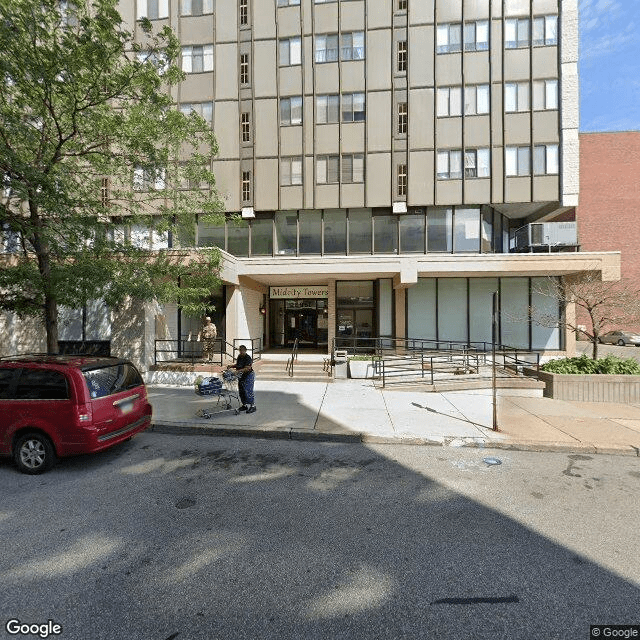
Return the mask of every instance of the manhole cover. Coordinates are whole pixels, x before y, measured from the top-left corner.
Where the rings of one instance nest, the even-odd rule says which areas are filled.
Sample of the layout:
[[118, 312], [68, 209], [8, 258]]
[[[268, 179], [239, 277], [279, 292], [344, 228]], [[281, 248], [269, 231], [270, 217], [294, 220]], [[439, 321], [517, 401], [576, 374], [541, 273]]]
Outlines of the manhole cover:
[[503, 462], [499, 459], [495, 457], [486, 457], [482, 459], [486, 464], [491, 465], [501, 465]]

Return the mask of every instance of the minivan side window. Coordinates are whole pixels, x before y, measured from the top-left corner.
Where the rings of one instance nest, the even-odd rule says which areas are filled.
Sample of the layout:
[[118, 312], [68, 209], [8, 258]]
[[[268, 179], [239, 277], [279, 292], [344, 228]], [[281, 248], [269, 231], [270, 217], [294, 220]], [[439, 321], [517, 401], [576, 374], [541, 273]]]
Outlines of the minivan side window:
[[138, 371], [130, 364], [126, 363], [122, 363], [117, 365], [85, 370], [83, 372], [91, 398], [99, 398], [115, 394], [143, 385], [142, 379]]
[[16, 372], [16, 368], [0, 368], [0, 399], [9, 399], [10, 397], [9, 393], [11, 388], [12, 381]]
[[41, 369], [22, 369], [21, 373], [18, 380], [16, 392], [14, 398], [19, 399], [58, 400], [64, 400], [69, 399], [69, 390], [66, 378], [63, 374], [57, 371]]

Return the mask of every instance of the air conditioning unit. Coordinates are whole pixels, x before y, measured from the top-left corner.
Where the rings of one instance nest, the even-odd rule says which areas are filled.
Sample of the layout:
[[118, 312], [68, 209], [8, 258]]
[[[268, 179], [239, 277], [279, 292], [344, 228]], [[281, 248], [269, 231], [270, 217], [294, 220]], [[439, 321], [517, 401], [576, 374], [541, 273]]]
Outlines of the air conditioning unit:
[[520, 228], [515, 231], [515, 251], [522, 251], [532, 250], [536, 248], [547, 248], [550, 252], [554, 248], [577, 246], [577, 222], [545, 222], [543, 223], [531, 223]]

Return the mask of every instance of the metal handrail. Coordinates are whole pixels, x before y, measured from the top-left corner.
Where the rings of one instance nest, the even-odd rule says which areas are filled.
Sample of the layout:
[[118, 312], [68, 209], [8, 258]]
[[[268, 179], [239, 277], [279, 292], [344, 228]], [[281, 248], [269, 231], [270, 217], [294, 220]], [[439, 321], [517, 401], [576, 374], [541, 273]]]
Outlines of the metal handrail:
[[288, 372], [289, 377], [293, 377], [294, 373], [294, 362], [297, 360], [298, 356], [299, 338], [296, 337], [293, 344], [291, 355], [287, 362], [286, 368], [287, 374]]
[[[183, 339], [154, 339], [154, 364], [176, 361], [183, 362], [189, 362], [193, 365], [198, 361], [202, 361], [202, 341], [182, 338]], [[262, 351], [262, 342], [261, 338], [235, 339], [232, 344], [221, 338], [215, 338], [212, 364], [222, 365], [225, 357], [236, 359], [239, 345], [244, 344], [250, 352], [254, 361], [261, 359]], [[159, 354], [170, 354], [172, 357], [163, 357], [159, 358]]]
[[[374, 337], [361, 338], [362, 337], [337, 337], [332, 340], [331, 361], [335, 359], [335, 350], [339, 348], [353, 354], [365, 353], [371, 355], [377, 373], [381, 376], [384, 387], [391, 373], [414, 372], [420, 366], [420, 377], [424, 378], [428, 367], [430, 375], [432, 385], [435, 373], [450, 371], [453, 365], [458, 370], [479, 373], [481, 364], [487, 364], [493, 344], [486, 342], [481, 342], [412, 338]], [[539, 370], [540, 355], [538, 352], [496, 344], [497, 354], [502, 360], [502, 367], [514, 369], [518, 373], [526, 366], [534, 367]]]

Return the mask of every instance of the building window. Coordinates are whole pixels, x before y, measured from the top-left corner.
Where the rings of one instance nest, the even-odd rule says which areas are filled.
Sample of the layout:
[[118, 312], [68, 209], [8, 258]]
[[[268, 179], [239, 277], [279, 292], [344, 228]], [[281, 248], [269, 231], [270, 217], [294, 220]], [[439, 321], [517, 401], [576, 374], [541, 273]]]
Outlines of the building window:
[[289, 6], [300, 5], [300, 0], [277, 0], [277, 5], [280, 6]]
[[249, 84], [249, 54], [240, 54], [240, 84]]
[[350, 32], [341, 35], [341, 60], [363, 60], [365, 57], [365, 53], [364, 32]]
[[105, 208], [109, 206], [110, 190], [110, 181], [108, 177], [103, 177], [101, 180], [101, 205]]
[[364, 154], [345, 154], [341, 156], [318, 156], [316, 164], [316, 183], [321, 184], [352, 183], [364, 183]]
[[248, 25], [248, 0], [240, 0], [239, 8], [240, 12], [240, 25], [245, 26], [243, 25]]
[[446, 24], [438, 25], [436, 37], [436, 52], [439, 54], [455, 52], [461, 52], [462, 30], [462, 25], [459, 23], [454, 23], [452, 24]]
[[242, 202], [246, 203], [251, 200], [251, 171], [242, 171]]
[[341, 113], [342, 113], [342, 122], [356, 122], [365, 120], [365, 93], [355, 93], [351, 94], [344, 94], [341, 99], [342, 105]]
[[340, 106], [340, 97], [336, 94], [331, 95], [320, 95], [316, 96], [316, 121], [318, 124], [331, 123], [335, 123], [339, 122]]
[[332, 2], [337, 2], [337, 0], [314, 0], [315, 5], [316, 4], [320, 4]]
[[489, 49], [489, 25], [488, 21], [477, 21], [475, 22], [466, 22], [464, 25], [464, 51], [485, 51]]
[[533, 110], [554, 110], [558, 109], [558, 81], [554, 79], [548, 80], [533, 80]]
[[505, 83], [504, 88], [504, 92], [505, 112], [522, 112], [530, 110], [529, 87], [529, 82], [519, 82], [517, 83]]
[[462, 150], [446, 150], [437, 152], [437, 178], [442, 180], [447, 179], [458, 179], [462, 178]]
[[[465, 115], [477, 115], [488, 114], [490, 110], [490, 86], [488, 85], [473, 85], [464, 87], [464, 111]], [[436, 112], [438, 117], [460, 116], [462, 113], [462, 104], [463, 88], [459, 86], [452, 87], [441, 87], [437, 89], [437, 108]]]
[[407, 195], [407, 164], [398, 164], [397, 169], [397, 194], [400, 198]]
[[484, 178], [490, 176], [490, 150], [487, 148], [483, 148], [479, 149], [465, 150], [464, 155], [464, 174], [465, 178]]
[[187, 116], [192, 112], [196, 113], [204, 119], [208, 124], [212, 124], [213, 110], [213, 102], [206, 102], [204, 103], [182, 103], [179, 108], [182, 113]]
[[398, 134], [403, 135], [407, 133], [408, 127], [408, 103], [404, 102], [397, 103], [397, 112], [398, 116], [397, 127]]
[[545, 145], [536, 145], [534, 148], [534, 175], [554, 175], [559, 173], [559, 148], [557, 144], [547, 144]]
[[281, 186], [302, 185], [302, 157], [286, 157], [281, 159], [280, 164], [280, 182]]
[[296, 96], [294, 97], [284, 98], [280, 99], [280, 124], [283, 126], [298, 125], [302, 124], [302, 96]]
[[558, 17], [555, 15], [551, 15], [547, 16], [537, 17], [533, 18], [532, 40], [534, 46], [550, 46], [557, 45], [558, 41], [557, 35], [558, 23]]
[[333, 35], [317, 35], [315, 39], [315, 63], [336, 62], [338, 59], [338, 34]]
[[[363, 60], [365, 57], [364, 32], [351, 32], [347, 33], [343, 33], [340, 38], [340, 56], [342, 60]], [[316, 63], [336, 62], [339, 58], [338, 43], [338, 34], [331, 34], [329, 35], [317, 35], [315, 38], [315, 54], [314, 58]]]
[[280, 39], [279, 44], [280, 66], [286, 66], [301, 65], [301, 41], [300, 37]]
[[165, 189], [165, 169], [150, 169], [141, 167], [137, 167], [134, 169], [133, 180], [133, 190], [140, 191], [161, 190]]
[[195, 73], [213, 71], [214, 55], [212, 44], [210, 45], [186, 46], [182, 48], [182, 71], [189, 73]]
[[480, 115], [489, 113], [489, 85], [484, 85], [466, 86], [464, 89], [464, 96], [465, 100], [464, 111], [465, 115]]
[[364, 154], [345, 154], [341, 156], [341, 183], [364, 183]]
[[[488, 148], [464, 150], [464, 178], [482, 178], [490, 176], [490, 151]], [[463, 152], [460, 150], [444, 150], [437, 153], [437, 178], [442, 180], [449, 179], [458, 179], [462, 178], [462, 166]]]
[[241, 138], [243, 143], [250, 142], [251, 137], [250, 134], [250, 116], [249, 112], [241, 112]]
[[505, 149], [505, 172], [506, 176], [527, 176], [531, 174], [530, 159], [530, 146], [507, 146]]
[[213, 0], [181, 0], [180, 6], [181, 8], [181, 15], [188, 16], [194, 16], [213, 13]]
[[407, 71], [408, 57], [407, 45], [407, 41], [397, 41], [397, 70], [399, 73], [403, 73]]
[[138, 0], [137, 6], [138, 10], [138, 19], [146, 17], [150, 20], [166, 18], [168, 17], [168, 0]]
[[437, 89], [437, 116], [441, 117], [454, 116], [460, 116], [462, 113], [462, 87], [456, 86], [458, 87], [441, 87]]
[[160, 76], [164, 75], [167, 71], [169, 67], [169, 63], [165, 54], [161, 53], [154, 53], [147, 51], [139, 51], [136, 56], [138, 61], [143, 64], [148, 63], [152, 64], [157, 70]]
[[408, 0], [397, 0], [397, 11], [407, 11], [408, 7]]
[[332, 156], [318, 156], [316, 163], [316, 182], [319, 184], [337, 184], [339, 181], [339, 156], [336, 155]]
[[515, 19], [506, 19], [504, 23], [504, 47], [507, 49], [528, 47], [530, 44], [530, 22], [528, 18], [517, 18]]

